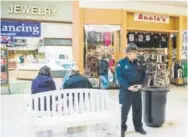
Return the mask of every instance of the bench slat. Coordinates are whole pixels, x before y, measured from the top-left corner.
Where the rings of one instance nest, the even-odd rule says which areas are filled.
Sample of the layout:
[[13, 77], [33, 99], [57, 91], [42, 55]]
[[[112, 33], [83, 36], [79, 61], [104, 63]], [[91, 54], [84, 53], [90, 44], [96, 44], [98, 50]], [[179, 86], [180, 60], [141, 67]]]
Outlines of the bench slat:
[[48, 95], [46, 97], [46, 109], [47, 115], [51, 115], [51, 110], [50, 109], [52, 106], [51, 107], [52, 103], [50, 103], [50, 99], [51, 97], [52, 96]]
[[95, 95], [96, 99], [96, 111], [100, 111], [100, 101], [99, 103], [100, 99], [99, 100], [100, 96], [100, 92], [99, 92]]
[[96, 94], [92, 93], [91, 94], [91, 102], [90, 100], [91, 104], [91, 112], [94, 112], [95, 110], [95, 99], [94, 95]]
[[73, 112], [73, 96], [74, 94], [73, 93], [69, 93], [69, 101], [68, 99], [69, 103], [69, 107], [68, 105], [69, 109], [69, 114], [72, 114]]
[[45, 105], [44, 100], [45, 102], [44, 97], [46, 96], [41, 96], [40, 99], [40, 110], [43, 116], [44, 110]]
[[66, 95], [68, 95], [66, 91], [64, 94], [63, 92], [63, 111], [66, 116], [68, 113], [67, 103], [68, 99], [67, 101], [68, 96]]
[[75, 113], [78, 114], [79, 113], [79, 109], [78, 96], [78, 92], [75, 92], [74, 101], [74, 105]]
[[90, 106], [89, 95], [88, 94], [90, 93], [85, 93], [85, 98], [84, 103], [86, 108], [86, 112], [90, 112]]
[[56, 109], [58, 102], [57, 104], [56, 97], [57, 97], [55, 93], [54, 95], [51, 95], [52, 101], [52, 114], [53, 116], [56, 115], [57, 111], [57, 107]]
[[58, 97], [57, 103], [58, 101], [57, 106], [57, 112], [60, 116], [62, 113], [62, 107], [61, 94], [58, 94], [57, 99]]

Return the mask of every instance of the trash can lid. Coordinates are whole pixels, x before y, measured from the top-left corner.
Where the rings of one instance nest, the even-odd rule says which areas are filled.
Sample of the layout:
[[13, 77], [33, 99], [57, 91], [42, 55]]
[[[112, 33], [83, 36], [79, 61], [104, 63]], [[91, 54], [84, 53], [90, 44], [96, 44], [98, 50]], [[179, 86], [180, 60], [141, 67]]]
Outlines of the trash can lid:
[[166, 87], [152, 86], [151, 87], [147, 87], [142, 89], [143, 92], [169, 92], [169, 88], [167, 87]]

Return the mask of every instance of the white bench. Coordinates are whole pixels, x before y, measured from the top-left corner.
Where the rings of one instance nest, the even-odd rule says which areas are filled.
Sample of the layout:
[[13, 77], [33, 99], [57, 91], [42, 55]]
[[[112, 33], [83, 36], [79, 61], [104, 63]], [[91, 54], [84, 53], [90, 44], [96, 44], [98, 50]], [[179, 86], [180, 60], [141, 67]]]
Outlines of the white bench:
[[[52, 130], [57, 128], [62, 127], [62, 129], [72, 127], [84, 126], [88, 127], [88, 132], [93, 125], [102, 124], [108, 124], [113, 125], [113, 129], [116, 133], [115, 134], [116, 137], [120, 137], [120, 133], [121, 127], [120, 129], [121, 117], [121, 106], [116, 102], [109, 99], [109, 91], [93, 89], [70, 89], [66, 90], [59, 90], [47, 92], [40, 93], [31, 95], [29, 101], [29, 111], [31, 115], [32, 129], [33, 137], [37, 131], [41, 131]], [[73, 100], [74, 97], [74, 102]]]

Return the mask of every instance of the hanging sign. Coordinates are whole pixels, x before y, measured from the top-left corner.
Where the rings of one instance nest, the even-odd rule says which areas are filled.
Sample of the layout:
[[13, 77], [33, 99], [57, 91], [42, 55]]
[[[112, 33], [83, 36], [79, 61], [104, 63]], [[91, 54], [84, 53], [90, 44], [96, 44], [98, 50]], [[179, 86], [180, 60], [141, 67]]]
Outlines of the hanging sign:
[[1, 34], [2, 36], [6, 36], [23, 37], [40, 37], [41, 35], [41, 24], [38, 22], [28, 22], [12, 21], [1, 21]]
[[157, 15], [153, 15], [138, 13], [134, 13], [134, 19], [135, 21], [148, 22], [163, 23], [169, 23], [169, 16]]

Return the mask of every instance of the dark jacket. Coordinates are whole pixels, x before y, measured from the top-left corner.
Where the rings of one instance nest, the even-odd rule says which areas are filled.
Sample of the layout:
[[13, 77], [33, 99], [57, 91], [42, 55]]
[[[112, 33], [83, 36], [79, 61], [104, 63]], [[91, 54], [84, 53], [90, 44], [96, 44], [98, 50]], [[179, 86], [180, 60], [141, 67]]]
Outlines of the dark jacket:
[[55, 82], [54, 82], [52, 78], [48, 76], [38, 75], [32, 82], [32, 87], [31, 91], [32, 89], [32, 94], [43, 92], [52, 90], [56, 90]]
[[92, 88], [92, 85], [90, 81], [86, 78], [79, 74], [74, 74], [76, 75], [71, 75], [67, 81], [66, 80], [63, 86], [64, 89], [68, 89], [79, 88]]
[[129, 86], [137, 84], [143, 84], [144, 82], [145, 76], [145, 72], [142, 65], [136, 60], [133, 62], [129, 61], [129, 59], [127, 58], [123, 58], [125, 59], [120, 60], [118, 64], [117, 63], [116, 72], [118, 81], [120, 86], [125, 87], [123, 88], [128, 89]]
[[102, 59], [102, 60], [99, 61], [99, 75], [108, 75], [108, 62], [107, 61]]

